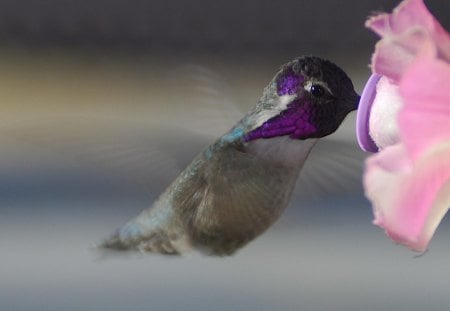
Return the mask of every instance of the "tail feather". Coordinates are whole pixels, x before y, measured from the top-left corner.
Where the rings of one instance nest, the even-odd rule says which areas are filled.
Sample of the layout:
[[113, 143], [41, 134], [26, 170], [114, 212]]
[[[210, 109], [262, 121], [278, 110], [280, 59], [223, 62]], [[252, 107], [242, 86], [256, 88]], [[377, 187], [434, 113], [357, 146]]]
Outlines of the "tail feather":
[[162, 228], [159, 228], [151, 231], [142, 232], [137, 223], [128, 223], [117, 231], [100, 245], [100, 248], [117, 251], [126, 251], [153, 252], [168, 255], [180, 255], [191, 249], [191, 244], [188, 238], [184, 235], [169, 233]]
[[167, 255], [180, 255], [181, 252], [172, 241], [159, 237], [153, 236], [146, 239], [142, 239], [133, 241], [121, 239], [120, 234], [115, 234], [101, 244], [100, 247], [105, 249], [117, 251], [128, 251], [132, 250], [142, 252], [152, 252], [159, 253]]

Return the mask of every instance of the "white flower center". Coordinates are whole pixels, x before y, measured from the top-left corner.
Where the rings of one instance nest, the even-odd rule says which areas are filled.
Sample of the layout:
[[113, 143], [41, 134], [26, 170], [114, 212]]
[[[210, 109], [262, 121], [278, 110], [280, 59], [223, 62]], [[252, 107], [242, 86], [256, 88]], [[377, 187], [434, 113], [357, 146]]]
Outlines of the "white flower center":
[[369, 133], [372, 138], [378, 147], [381, 149], [400, 142], [397, 116], [399, 110], [403, 104], [401, 97], [398, 90], [398, 86], [394, 84], [387, 78], [383, 76], [377, 84], [377, 92], [371, 110], [369, 120]]

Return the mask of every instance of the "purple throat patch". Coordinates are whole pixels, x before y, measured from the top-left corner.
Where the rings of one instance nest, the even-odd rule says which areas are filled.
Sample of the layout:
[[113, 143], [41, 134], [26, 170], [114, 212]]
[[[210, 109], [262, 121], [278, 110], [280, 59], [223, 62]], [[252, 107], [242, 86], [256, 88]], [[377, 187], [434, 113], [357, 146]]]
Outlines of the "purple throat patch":
[[245, 141], [249, 141], [261, 138], [269, 138], [288, 135], [292, 138], [297, 139], [306, 139], [317, 133], [317, 128], [311, 121], [313, 114], [313, 109], [310, 103], [304, 100], [296, 100], [288, 105], [288, 108], [279, 115], [272, 118], [265, 122], [259, 127], [248, 133], [245, 137]]

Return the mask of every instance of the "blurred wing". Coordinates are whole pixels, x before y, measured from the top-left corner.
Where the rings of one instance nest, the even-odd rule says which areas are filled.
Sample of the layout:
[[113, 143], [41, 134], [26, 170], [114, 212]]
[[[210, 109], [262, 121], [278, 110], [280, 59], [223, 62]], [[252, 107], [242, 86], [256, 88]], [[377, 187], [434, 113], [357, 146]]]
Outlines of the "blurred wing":
[[359, 148], [356, 143], [347, 139], [337, 138], [326, 138], [319, 141], [313, 149], [305, 163], [300, 175], [294, 195], [303, 198], [319, 198], [329, 196], [334, 196], [347, 195], [351, 193], [362, 193], [362, 175], [364, 162], [366, 155]]
[[[81, 117], [43, 118], [2, 127], [0, 133], [12, 139], [29, 144], [35, 150], [44, 149], [49, 153], [58, 154], [67, 165], [75, 165], [74, 170], [89, 171], [92, 175], [104, 177], [111, 182], [119, 181], [125, 187], [146, 192], [151, 189], [163, 190], [169, 183], [189, 162], [197, 153], [209, 143], [208, 138], [195, 133], [155, 123], [141, 123], [128, 120]], [[44, 163], [48, 160], [44, 157], [41, 162], [42, 167], [49, 167], [53, 163]]]
[[[224, 77], [210, 69], [199, 65], [189, 64], [176, 68], [169, 73], [168, 78], [177, 90], [177, 92], [169, 94], [171, 97], [172, 108], [170, 114], [178, 126], [197, 132], [203, 135], [210, 135], [215, 138], [220, 136], [229, 130], [243, 117], [244, 113], [238, 107], [236, 101], [233, 96], [233, 90]], [[257, 98], [249, 105], [252, 106], [257, 100]]]
[[[76, 164], [78, 171], [85, 170], [102, 177], [112, 182], [117, 181], [126, 187], [146, 193], [152, 188], [152, 192], [161, 192], [192, 159], [203, 148], [232, 127], [242, 115], [228, 97], [231, 92], [225, 80], [218, 74], [204, 67], [193, 65], [186, 65], [170, 71], [167, 75], [168, 82], [161, 75], [158, 81], [161, 85], [151, 90], [155, 96], [148, 97], [148, 105], [120, 103], [112, 103], [109, 110], [99, 111], [99, 107], [105, 108], [101, 102], [86, 107], [83, 103], [65, 108], [61, 111], [44, 109], [42, 113], [21, 113], [21, 120], [5, 120], [0, 129], [0, 135], [29, 145], [26, 152], [29, 159], [34, 157], [33, 161], [44, 170], [56, 165], [55, 154], [67, 164]], [[38, 150], [46, 150], [41, 155], [40, 164], [36, 158], [39, 154]], [[168, 91], [172, 86], [173, 92]]]

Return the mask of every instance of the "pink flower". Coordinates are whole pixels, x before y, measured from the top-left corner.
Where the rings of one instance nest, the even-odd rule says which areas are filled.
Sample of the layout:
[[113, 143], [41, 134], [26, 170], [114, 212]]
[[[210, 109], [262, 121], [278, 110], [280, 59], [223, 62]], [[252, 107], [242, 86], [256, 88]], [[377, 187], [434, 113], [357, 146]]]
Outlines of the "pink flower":
[[450, 206], [450, 36], [429, 12], [421, 0], [405, 0], [390, 14], [381, 14], [370, 18], [365, 25], [381, 36], [381, 40], [377, 43], [372, 60], [373, 76], [369, 80], [363, 93], [358, 114], [358, 139], [362, 148], [367, 151], [380, 151], [367, 159], [364, 181], [366, 195], [373, 205], [375, 219], [374, 223], [384, 229], [390, 238], [417, 251], [425, 251], [438, 225]]

